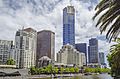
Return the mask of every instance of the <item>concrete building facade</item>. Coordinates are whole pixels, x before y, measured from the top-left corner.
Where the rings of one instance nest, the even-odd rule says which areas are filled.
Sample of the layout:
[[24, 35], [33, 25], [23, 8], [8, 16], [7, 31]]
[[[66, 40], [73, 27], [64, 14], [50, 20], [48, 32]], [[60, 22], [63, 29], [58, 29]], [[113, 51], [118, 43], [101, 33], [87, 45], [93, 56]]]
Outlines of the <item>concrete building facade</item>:
[[16, 64], [17, 68], [30, 68], [31, 66], [35, 66], [36, 62], [36, 47], [37, 37], [37, 33], [34, 29], [30, 28], [26, 28], [26, 29], [19, 30], [16, 32], [15, 41], [15, 45], [16, 59]]
[[64, 8], [63, 11], [63, 45], [69, 44], [75, 46], [75, 11], [74, 6], [68, 6]]
[[16, 54], [15, 49], [15, 45], [12, 45], [11, 49], [10, 50], [10, 59], [13, 59], [15, 62], [16, 58]]
[[0, 40], [0, 64], [6, 64], [7, 61], [10, 57], [10, 51], [13, 45], [13, 41], [5, 40]]
[[78, 43], [74, 45], [76, 46], [74, 47], [78, 50], [77, 51], [84, 53], [85, 53], [86, 63], [87, 65], [87, 44], [85, 43]]
[[75, 65], [80, 67], [86, 64], [86, 62], [85, 58], [86, 60], [85, 55], [84, 53], [81, 53], [75, 49], [74, 48], [72, 45], [67, 45], [69, 44], [65, 45], [61, 48], [63, 49], [59, 49], [61, 50], [57, 53], [57, 61], [58, 63], [62, 63], [68, 65]]
[[[41, 57], [45, 56], [49, 57], [52, 61], [53, 63], [55, 60], [55, 33], [49, 30], [43, 30], [37, 33], [37, 55], [36, 62], [38, 62]], [[38, 66], [38, 63], [35, 64]]]

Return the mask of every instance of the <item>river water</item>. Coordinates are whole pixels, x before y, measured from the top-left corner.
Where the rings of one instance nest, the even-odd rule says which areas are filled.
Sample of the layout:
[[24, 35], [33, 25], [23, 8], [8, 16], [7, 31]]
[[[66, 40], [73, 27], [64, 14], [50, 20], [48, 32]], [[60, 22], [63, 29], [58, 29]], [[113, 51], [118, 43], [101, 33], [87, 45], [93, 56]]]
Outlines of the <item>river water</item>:
[[[44, 78], [45, 79], [113, 79], [110, 75], [106, 74], [101, 74], [99, 75], [94, 75], [84, 76], [80, 76], [70, 77], [60, 78], [62, 77], [58, 78]], [[42, 78], [42, 79], [43, 79], [43, 78]]]

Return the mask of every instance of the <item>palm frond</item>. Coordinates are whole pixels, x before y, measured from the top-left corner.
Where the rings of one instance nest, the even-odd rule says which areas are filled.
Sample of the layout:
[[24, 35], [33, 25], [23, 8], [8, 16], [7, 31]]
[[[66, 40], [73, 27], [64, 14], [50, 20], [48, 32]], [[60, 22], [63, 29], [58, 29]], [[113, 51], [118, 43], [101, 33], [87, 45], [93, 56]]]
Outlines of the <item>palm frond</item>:
[[[117, 15], [119, 12], [117, 11], [119, 8], [116, 6], [111, 7], [105, 14], [103, 14], [103, 16], [101, 16], [101, 18], [98, 20], [98, 23], [96, 25], [99, 25], [100, 22], [103, 22], [105, 21], [108, 20], [108, 21], [111, 20], [110, 22], [112, 22], [117, 17]], [[112, 19], [112, 20], [111, 19]], [[99, 22], [100, 21], [100, 22]]]
[[[119, 27], [120, 23], [120, 16], [119, 16], [116, 21], [111, 27], [108, 31], [106, 36], [107, 40], [109, 37], [111, 41], [112, 37], [115, 38], [117, 37], [120, 31], [120, 25]], [[114, 27], [113, 28], [113, 26], [114, 26]]]
[[[97, 10], [98, 8], [98, 10], [95, 14], [93, 18], [93, 21], [99, 14], [100, 16], [100, 12], [101, 13], [106, 10], [106, 11], [98, 20], [96, 26], [96, 27], [100, 26], [99, 27], [101, 33], [105, 31], [106, 31], [107, 27], [108, 28], [107, 35], [106, 33], [106, 37], [110, 42], [112, 38], [116, 39], [119, 34], [120, 30], [119, 25], [120, 27], [120, 16], [119, 18], [120, 14], [120, 0], [103, 0], [96, 6], [95, 10]], [[112, 24], [114, 25], [111, 25]]]
[[109, 3], [107, 1], [105, 4], [101, 6], [99, 6], [95, 7], [99, 9], [98, 10], [93, 17], [93, 21], [97, 15], [98, 16], [101, 12], [105, 10], [109, 7]]

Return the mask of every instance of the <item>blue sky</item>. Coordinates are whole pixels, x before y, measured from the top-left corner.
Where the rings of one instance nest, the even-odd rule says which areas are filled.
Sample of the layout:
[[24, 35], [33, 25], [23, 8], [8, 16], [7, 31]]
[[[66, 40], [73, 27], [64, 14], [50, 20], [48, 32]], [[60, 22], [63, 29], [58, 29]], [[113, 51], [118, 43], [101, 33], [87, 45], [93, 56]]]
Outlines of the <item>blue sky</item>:
[[76, 37], [75, 38], [77, 43], [85, 42], [88, 43], [89, 39], [93, 37], [94, 37], [98, 38], [99, 42], [99, 52], [105, 52], [106, 56], [107, 55], [109, 48], [111, 44], [107, 43], [105, 37], [105, 33], [101, 35], [100, 34], [99, 30], [95, 26], [96, 21], [93, 21], [92, 18], [95, 12], [94, 9], [98, 1], [96, 0], [0, 0], [0, 39], [13, 40], [14, 40], [15, 36], [15, 32], [19, 29], [20, 29], [24, 26], [25, 28], [30, 27], [34, 28], [35, 30], [40, 31], [44, 29], [51, 30], [54, 32], [55, 32], [55, 39], [56, 47], [55, 49], [57, 54], [62, 45], [62, 26], [63, 28], [62, 21], [62, 12], [63, 8], [70, 4], [74, 6], [76, 11], [75, 24], [75, 33]]

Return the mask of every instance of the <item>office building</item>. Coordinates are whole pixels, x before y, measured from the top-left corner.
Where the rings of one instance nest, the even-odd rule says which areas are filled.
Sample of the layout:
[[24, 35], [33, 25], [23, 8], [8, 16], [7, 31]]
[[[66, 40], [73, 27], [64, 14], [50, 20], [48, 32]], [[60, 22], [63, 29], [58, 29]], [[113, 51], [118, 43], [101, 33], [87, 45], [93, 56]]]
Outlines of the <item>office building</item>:
[[95, 38], [91, 38], [89, 41], [88, 51], [88, 55], [89, 63], [90, 63], [94, 64], [92, 63], [96, 64], [94, 63], [98, 64], [99, 63], [98, 56], [98, 40]]
[[99, 55], [99, 63], [102, 65], [106, 64], [105, 63], [105, 57], [103, 52], [100, 52]]
[[75, 49], [76, 47], [77, 51], [84, 53], [85, 53], [86, 61], [86, 65], [87, 63], [87, 44], [85, 43], [79, 43], [75, 44]]
[[16, 58], [16, 54], [15, 49], [15, 45], [12, 45], [11, 49], [10, 50], [10, 59], [13, 59], [15, 62]]
[[[55, 33], [49, 30], [44, 30], [37, 33], [37, 58], [36, 62], [38, 62], [38, 61], [41, 57], [45, 56], [49, 57], [52, 61], [53, 63], [55, 60]], [[38, 66], [38, 63], [35, 64]]]
[[7, 61], [10, 57], [10, 51], [12, 47], [13, 43], [13, 41], [5, 40], [0, 40], [0, 64], [8, 64], [6, 63]]
[[63, 45], [69, 44], [75, 46], [75, 11], [74, 6], [68, 6], [64, 8], [63, 11]]
[[61, 50], [57, 53], [57, 61], [58, 63], [62, 63], [67, 66], [71, 66], [69, 65], [75, 66], [73, 65], [80, 67], [81, 67], [86, 64], [86, 62], [85, 58], [86, 60], [85, 55], [84, 53], [81, 53], [75, 49], [74, 48], [72, 45], [66, 44], [68, 45], [65, 45], [61, 48], [63, 49], [59, 49]]
[[36, 46], [37, 38], [37, 34], [36, 30], [35, 30], [31, 28], [27, 28], [25, 29], [19, 30], [16, 32], [15, 41], [15, 45], [16, 59], [16, 64], [17, 68], [30, 68], [31, 66], [35, 66], [36, 62], [35, 64], [36, 60]]

